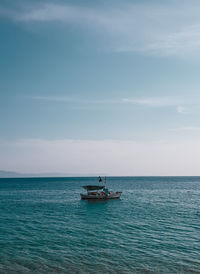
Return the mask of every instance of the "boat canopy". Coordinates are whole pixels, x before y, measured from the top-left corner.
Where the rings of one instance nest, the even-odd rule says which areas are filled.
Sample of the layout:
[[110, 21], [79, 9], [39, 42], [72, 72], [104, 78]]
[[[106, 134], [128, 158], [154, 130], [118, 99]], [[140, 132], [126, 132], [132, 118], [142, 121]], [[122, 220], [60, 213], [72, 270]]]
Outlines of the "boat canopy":
[[104, 188], [104, 186], [92, 185], [87, 185], [82, 187], [85, 189], [88, 190], [99, 190]]

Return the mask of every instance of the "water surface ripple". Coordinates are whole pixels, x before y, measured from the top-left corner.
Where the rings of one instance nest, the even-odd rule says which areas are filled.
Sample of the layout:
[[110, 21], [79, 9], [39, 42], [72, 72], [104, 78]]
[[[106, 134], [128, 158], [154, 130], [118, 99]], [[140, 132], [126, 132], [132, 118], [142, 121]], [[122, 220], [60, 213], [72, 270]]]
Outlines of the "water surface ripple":
[[0, 273], [200, 273], [200, 177], [112, 177], [107, 179], [109, 188], [123, 192], [121, 199], [112, 201], [90, 202], [80, 200], [81, 185], [97, 183], [95, 178], [44, 178], [0, 179]]

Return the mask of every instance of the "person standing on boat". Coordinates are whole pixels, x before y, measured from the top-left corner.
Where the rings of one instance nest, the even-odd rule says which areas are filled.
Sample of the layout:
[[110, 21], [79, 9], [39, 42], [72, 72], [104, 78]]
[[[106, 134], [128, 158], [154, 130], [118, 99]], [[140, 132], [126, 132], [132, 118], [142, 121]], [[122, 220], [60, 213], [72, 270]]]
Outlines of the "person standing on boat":
[[100, 176], [99, 177], [99, 182], [103, 181], [102, 180]]

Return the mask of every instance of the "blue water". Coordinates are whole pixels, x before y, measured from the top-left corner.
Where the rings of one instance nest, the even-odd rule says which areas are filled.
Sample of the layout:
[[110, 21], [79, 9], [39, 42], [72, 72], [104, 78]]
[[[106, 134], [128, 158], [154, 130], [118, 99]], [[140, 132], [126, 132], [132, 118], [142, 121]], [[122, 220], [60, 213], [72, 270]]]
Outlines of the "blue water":
[[97, 183], [95, 178], [46, 178], [0, 179], [0, 273], [200, 273], [200, 177], [118, 177], [107, 178], [108, 187], [113, 190], [123, 191], [121, 199], [95, 202], [80, 201], [81, 185]]

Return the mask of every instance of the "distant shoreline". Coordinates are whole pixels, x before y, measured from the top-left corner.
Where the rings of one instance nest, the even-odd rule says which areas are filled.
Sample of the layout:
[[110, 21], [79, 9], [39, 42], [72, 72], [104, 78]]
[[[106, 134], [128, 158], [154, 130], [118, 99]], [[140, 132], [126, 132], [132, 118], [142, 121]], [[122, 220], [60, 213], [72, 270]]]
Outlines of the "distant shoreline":
[[[18, 174], [20, 175], [11, 176], [13, 175], [7, 176], [5, 175], [1, 176], [0, 174], [0, 179], [29, 179], [50, 178], [91, 178], [96, 178], [100, 175], [43, 175], [37, 174], [33, 175], [25, 174]], [[125, 178], [182, 178], [192, 178], [190, 177], [196, 178], [200, 178], [200, 175], [126, 175], [106, 175], [107, 177], [112, 178], [124, 177]]]

